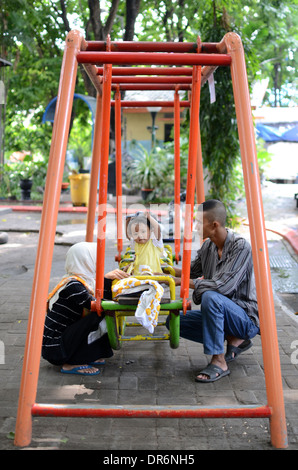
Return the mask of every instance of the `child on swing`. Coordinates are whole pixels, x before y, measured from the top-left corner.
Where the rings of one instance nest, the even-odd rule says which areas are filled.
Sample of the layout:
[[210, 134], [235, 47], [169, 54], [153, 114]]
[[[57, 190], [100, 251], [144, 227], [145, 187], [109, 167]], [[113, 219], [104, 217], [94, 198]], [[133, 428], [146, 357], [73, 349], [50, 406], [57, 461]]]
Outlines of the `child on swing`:
[[[126, 232], [127, 236], [131, 241], [131, 249], [134, 250], [135, 258], [133, 262], [124, 268], [128, 274], [132, 276], [129, 280], [125, 279], [115, 283], [113, 289], [116, 298], [120, 303], [122, 295], [126, 302], [130, 296], [139, 298], [138, 305], [135, 312], [135, 316], [138, 322], [148, 330], [150, 334], [153, 334], [155, 326], [157, 325], [160, 306], [164, 292], [163, 286], [155, 279], [150, 279], [150, 275], [162, 275], [163, 273], [161, 266], [161, 257], [163, 253], [163, 244], [161, 236], [161, 231], [158, 222], [147, 212], [143, 214], [138, 213], [128, 218], [126, 225]], [[146, 279], [138, 280], [134, 276], [149, 275]]]
[[131, 249], [135, 251], [135, 260], [125, 269], [128, 274], [140, 275], [143, 274], [162, 274], [163, 272], [161, 266], [161, 258], [164, 248], [159, 224], [154, 217], [152, 217], [148, 212], [143, 213], [139, 213], [127, 219], [126, 228], [127, 237], [131, 240]]

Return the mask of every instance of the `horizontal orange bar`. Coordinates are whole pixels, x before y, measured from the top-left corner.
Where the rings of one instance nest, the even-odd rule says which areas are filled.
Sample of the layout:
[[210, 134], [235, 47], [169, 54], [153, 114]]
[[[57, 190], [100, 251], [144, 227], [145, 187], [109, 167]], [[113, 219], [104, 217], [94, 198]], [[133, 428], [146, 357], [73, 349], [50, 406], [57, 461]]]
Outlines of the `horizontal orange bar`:
[[230, 55], [224, 54], [192, 54], [174, 53], [128, 52], [94, 52], [82, 51], [77, 54], [77, 61], [80, 63], [103, 64], [131, 64], [174, 65], [202, 65], [225, 66], [229, 66], [231, 63], [231, 59]]
[[148, 84], [144, 83], [138, 84], [128, 83], [126, 84], [112, 84], [112, 89], [115, 90], [119, 87], [119, 90], [171, 90], [175, 91], [177, 86], [179, 90], [190, 90], [191, 88], [191, 84], [176, 84], [178, 85], [172, 84], [156, 84], [158, 83]]
[[[137, 107], [135, 108], [142, 107], [174, 107], [174, 101], [128, 101], [122, 100], [121, 102], [121, 106], [122, 108], [127, 107]], [[181, 101], [180, 104], [181, 107], [190, 107], [190, 102], [188, 101]], [[111, 102], [111, 106], [115, 106], [115, 102], [113, 99]]]
[[113, 76], [112, 79], [112, 83], [116, 84], [127, 83], [149, 83], [151, 84], [156, 83], [161, 84], [159, 83], [184, 84], [192, 84], [192, 77], [188, 77], [186, 76], [182, 77], [176, 76], [164, 76], [154, 77], [150, 76], [146, 77], [142, 76], [143, 77], [135, 76]]
[[[111, 51], [128, 51], [141, 52], [139, 51], [148, 52], [192, 52], [196, 53], [199, 45], [195, 42], [164, 42], [130, 41], [123, 41], [119, 42], [111, 41], [109, 44]], [[103, 51], [107, 50], [107, 43], [104, 41], [87, 41], [87, 51]], [[200, 48], [201, 52], [208, 53], [214, 53], [218, 52], [217, 47], [217, 43], [201, 43]]]
[[[177, 75], [181, 75], [192, 76], [192, 68], [188, 67], [122, 67], [118, 67], [114, 67], [112, 72], [113, 76], [118, 75], [135, 75], [133, 76], [142, 75], [173, 75], [171, 76]], [[103, 75], [103, 67], [97, 67], [97, 75]]]
[[55, 417], [96, 417], [119, 418], [186, 418], [218, 418], [222, 417], [227, 418], [269, 418], [272, 413], [270, 407], [266, 406], [252, 407], [248, 406], [244, 407], [226, 408], [195, 407], [191, 408], [174, 406], [168, 407], [163, 407], [159, 406], [153, 407], [145, 407], [121, 406], [112, 408], [108, 406], [104, 406], [96, 408], [91, 406], [71, 405], [39, 404], [34, 404], [32, 408], [32, 416]]

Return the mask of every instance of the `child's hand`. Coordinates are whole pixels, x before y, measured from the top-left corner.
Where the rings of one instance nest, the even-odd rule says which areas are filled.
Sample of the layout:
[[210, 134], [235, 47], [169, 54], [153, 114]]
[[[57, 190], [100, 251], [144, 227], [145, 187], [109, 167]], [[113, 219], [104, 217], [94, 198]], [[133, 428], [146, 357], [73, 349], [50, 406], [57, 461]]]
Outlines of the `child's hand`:
[[127, 271], [131, 265], [133, 263], [130, 263], [128, 264], [121, 269], [125, 272], [127, 272]]

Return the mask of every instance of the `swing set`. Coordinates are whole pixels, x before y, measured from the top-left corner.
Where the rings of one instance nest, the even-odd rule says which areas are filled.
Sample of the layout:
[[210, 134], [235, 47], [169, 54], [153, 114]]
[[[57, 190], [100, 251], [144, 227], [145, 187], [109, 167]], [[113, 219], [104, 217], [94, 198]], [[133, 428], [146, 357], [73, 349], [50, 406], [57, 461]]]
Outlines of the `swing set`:
[[[18, 407], [15, 437], [15, 446], [28, 446], [32, 439], [32, 416], [77, 417], [100, 417], [119, 418], [123, 417], [180, 418], [269, 418], [272, 445], [277, 448], [287, 448], [287, 435], [278, 344], [272, 288], [254, 132], [244, 54], [241, 40], [236, 33], [227, 33], [219, 43], [202, 43], [199, 38], [195, 43], [165, 42], [136, 42], [86, 41], [79, 31], [73, 30], [66, 37], [54, 123], [34, 275]], [[120, 261], [123, 248], [122, 244], [121, 117], [121, 107], [174, 107], [175, 163], [175, 260], [182, 258], [182, 273], [180, 299], [171, 301], [163, 307], [179, 320], [178, 312], [182, 310], [187, 315], [189, 291], [189, 281], [194, 200], [199, 204], [205, 200], [199, 122], [200, 88], [219, 66], [230, 67], [235, 104], [248, 214], [259, 312], [267, 401], [266, 405], [216, 408], [205, 407], [99, 406], [41, 404], [35, 403], [36, 399], [46, 305], [48, 293], [61, 188], [78, 64], [82, 64], [97, 91], [97, 100], [86, 233], [86, 241], [93, 241], [95, 219], [97, 210], [98, 224], [102, 229], [102, 235], [97, 234], [97, 263], [95, 301], [92, 308], [100, 315], [104, 311], [107, 318], [122, 309], [127, 314], [132, 307], [121, 306], [116, 302], [103, 300], [105, 245], [110, 119], [111, 106], [115, 106], [117, 225], [117, 251], [116, 260]], [[183, 246], [183, 254], [180, 258], [180, 227], [179, 223], [180, 189], [179, 132], [181, 107], [190, 107], [189, 147]], [[121, 90], [162, 90], [174, 91], [174, 101], [121, 101]], [[180, 100], [178, 90], [188, 90], [189, 101]], [[115, 101], [111, 100], [111, 91], [115, 91]], [[98, 198], [97, 202], [98, 174], [100, 176]], [[171, 347], [178, 347], [175, 339]]]

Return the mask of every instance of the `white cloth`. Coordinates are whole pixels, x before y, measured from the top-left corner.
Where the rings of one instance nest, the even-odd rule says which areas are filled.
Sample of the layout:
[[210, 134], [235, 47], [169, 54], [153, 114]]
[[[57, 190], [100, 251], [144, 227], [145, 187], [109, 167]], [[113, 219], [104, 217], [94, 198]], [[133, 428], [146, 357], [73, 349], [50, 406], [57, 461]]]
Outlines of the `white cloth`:
[[116, 295], [116, 300], [119, 295], [126, 293], [136, 292], [136, 288], [142, 286], [147, 285], [148, 289], [141, 294], [135, 313], [135, 316], [138, 322], [148, 330], [150, 334], [152, 334], [156, 325], [157, 325], [160, 308], [160, 303], [164, 290], [162, 286], [155, 280], [146, 279], [142, 280], [131, 277], [119, 281], [111, 288]]
[[97, 244], [88, 242], [81, 242], [72, 246], [68, 251], [66, 256], [65, 269], [68, 276], [75, 275], [80, 277], [85, 280], [92, 290], [94, 291], [95, 286], [96, 268], [96, 262]]
[[107, 331], [106, 319], [104, 318], [99, 324], [98, 329], [94, 331], [91, 332], [88, 336], [88, 344], [90, 344], [92, 343], [104, 335]]
[[[83, 279], [87, 284], [91, 293], [94, 293], [95, 286], [96, 268], [96, 262], [97, 244], [89, 242], [79, 242], [71, 247], [68, 251], [66, 255], [65, 269], [67, 274], [63, 278], [68, 278], [72, 276], [77, 276]], [[64, 284], [55, 293], [49, 300], [49, 308], [51, 309], [53, 304], [58, 300], [59, 294], [66, 284]]]

